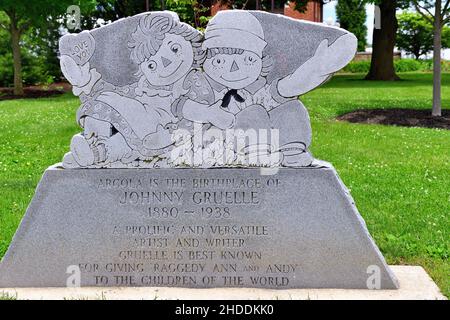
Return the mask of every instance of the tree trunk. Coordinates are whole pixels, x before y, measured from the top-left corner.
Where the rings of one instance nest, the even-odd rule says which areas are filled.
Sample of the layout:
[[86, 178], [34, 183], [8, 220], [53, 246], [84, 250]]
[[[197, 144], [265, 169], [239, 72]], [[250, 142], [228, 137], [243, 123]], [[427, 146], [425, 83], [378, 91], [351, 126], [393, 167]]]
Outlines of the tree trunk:
[[369, 73], [366, 77], [366, 80], [373, 80], [392, 81], [400, 79], [395, 73], [394, 60], [394, 50], [396, 38], [396, 34], [398, 26], [398, 22], [396, 16], [397, 0], [383, 0], [380, 5], [381, 18], [381, 29], [374, 29], [373, 40], [373, 48], [371, 64]]
[[12, 17], [10, 17], [10, 23], [11, 43], [13, 56], [14, 76], [14, 95], [23, 95], [24, 93], [23, 89], [22, 76], [22, 63], [21, 58], [20, 39], [21, 33], [17, 25], [17, 21]]
[[433, 64], [433, 101], [432, 116], [442, 116], [441, 95], [441, 56], [442, 38], [442, 34], [441, 11], [442, 5], [441, 0], [436, 0], [435, 14], [434, 21], [434, 41]]

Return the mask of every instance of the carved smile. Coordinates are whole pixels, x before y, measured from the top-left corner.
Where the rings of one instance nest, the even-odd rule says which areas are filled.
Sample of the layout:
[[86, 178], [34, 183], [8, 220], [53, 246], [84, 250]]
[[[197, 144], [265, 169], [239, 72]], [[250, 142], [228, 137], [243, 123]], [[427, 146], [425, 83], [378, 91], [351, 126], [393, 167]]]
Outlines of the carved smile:
[[159, 76], [162, 78], [167, 78], [171, 76], [178, 71], [178, 70], [181, 66], [183, 64], [184, 60], [181, 60], [179, 64], [175, 69], [175, 70], [168, 75], [164, 76]]
[[231, 82], [237, 82], [242, 81], [250, 77], [247, 77], [249, 76], [240, 79], [232, 80], [227, 79], [222, 76], [219, 77], [226, 81]]

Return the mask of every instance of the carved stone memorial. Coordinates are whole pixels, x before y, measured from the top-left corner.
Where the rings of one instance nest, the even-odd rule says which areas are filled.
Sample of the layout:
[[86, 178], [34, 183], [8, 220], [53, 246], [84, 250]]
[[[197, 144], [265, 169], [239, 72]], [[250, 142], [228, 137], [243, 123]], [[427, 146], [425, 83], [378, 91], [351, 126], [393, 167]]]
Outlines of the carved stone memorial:
[[322, 84], [352, 60], [358, 43], [354, 35], [342, 29], [263, 12], [230, 10], [220, 12], [210, 20], [204, 34], [184, 23], [172, 12], [150, 12], [123, 19], [97, 29], [63, 36], [60, 41], [60, 59], [62, 71], [81, 102], [76, 118], [82, 130], [72, 138], [69, 151], [59, 163], [47, 169], [8, 251], [0, 264], [0, 287], [121, 286], [158, 286], [199, 288], [218, 287], [301, 288], [398, 288], [397, 281], [371, 237], [349, 193], [330, 164], [316, 160], [310, 152], [311, 128], [308, 113], [298, 97]]

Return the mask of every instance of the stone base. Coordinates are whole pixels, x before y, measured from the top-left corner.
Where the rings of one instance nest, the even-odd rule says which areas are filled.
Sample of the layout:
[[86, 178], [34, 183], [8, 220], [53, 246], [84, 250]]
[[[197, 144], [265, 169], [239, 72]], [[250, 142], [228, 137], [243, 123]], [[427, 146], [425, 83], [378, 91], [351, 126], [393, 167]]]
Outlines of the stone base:
[[0, 265], [0, 287], [63, 287], [70, 285], [109, 287], [176, 287], [199, 288], [230, 287], [278, 289], [303, 288], [330, 288], [363, 289], [371, 288], [394, 289], [399, 285], [372, 239], [348, 192], [330, 164], [312, 168], [292, 169], [282, 168], [270, 175], [259, 169], [83, 169], [63, 170], [53, 166], [45, 172], [34, 197], [6, 255]]
[[369, 290], [347, 289], [298, 289], [278, 290], [235, 288], [207, 289], [163, 288], [148, 287], [142, 288], [101, 288], [97, 287], [75, 288], [14, 288], [0, 289], [0, 296], [11, 297], [18, 299], [37, 300], [97, 300], [101, 299], [110, 300], [238, 300], [448, 300], [421, 266], [390, 266], [400, 284], [400, 290]]

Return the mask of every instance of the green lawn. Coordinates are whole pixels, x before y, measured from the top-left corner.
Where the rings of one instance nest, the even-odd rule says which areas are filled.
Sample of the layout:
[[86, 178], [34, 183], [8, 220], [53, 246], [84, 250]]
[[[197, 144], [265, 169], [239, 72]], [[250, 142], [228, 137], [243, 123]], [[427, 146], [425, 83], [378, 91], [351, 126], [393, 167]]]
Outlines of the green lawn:
[[[302, 99], [310, 111], [314, 136], [312, 151], [317, 158], [332, 162], [351, 191], [372, 235], [390, 264], [422, 265], [437, 283], [445, 295], [450, 296], [449, 232], [450, 228], [450, 131], [416, 128], [389, 127], [385, 126], [352, 124], [334, 121], [335, 116], [359, 108], [418, 108], [431, 109], [431, 74], [409, 73], [401, 75], [403, 81], [391, 83], [361, 81], [358, 75], [346, 76], [340, 75], [321, 88], [307, 95]], [[0, 208], [0, 258], [4, 254], [33, 194], [36, 185], [45, 169], [50, 165], [61, 160], [63, 155], [68, 149], [71, 136], [79, 130], [75, 122], [75, 113], [78, 106], [78, 99], [69, 94], [60, 97], [35, 100], [20, 100], [0, 102]], [[444, 74], [443, 79], [443, 105], [450, 108], [450, 74]]]

